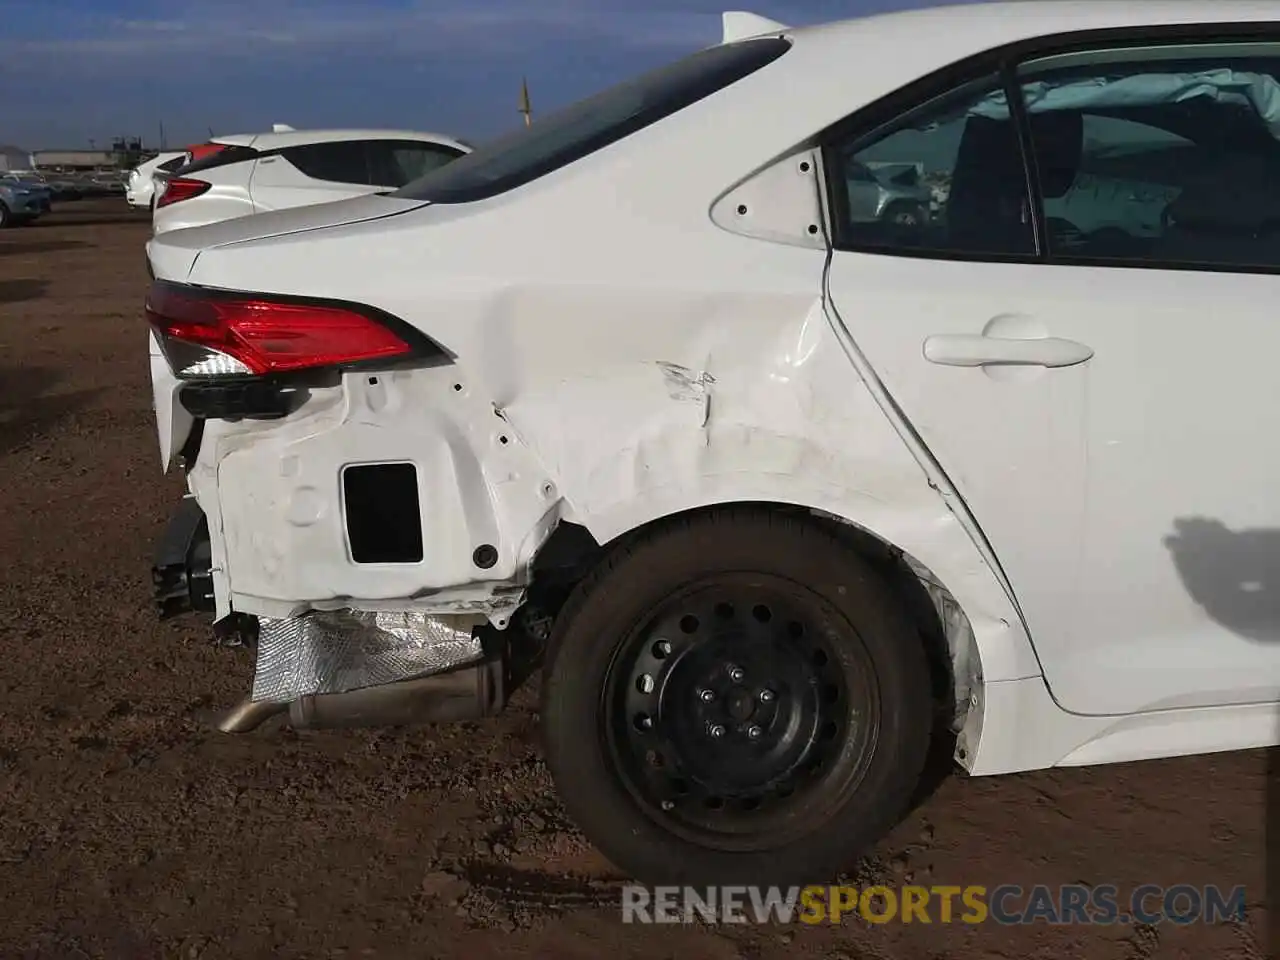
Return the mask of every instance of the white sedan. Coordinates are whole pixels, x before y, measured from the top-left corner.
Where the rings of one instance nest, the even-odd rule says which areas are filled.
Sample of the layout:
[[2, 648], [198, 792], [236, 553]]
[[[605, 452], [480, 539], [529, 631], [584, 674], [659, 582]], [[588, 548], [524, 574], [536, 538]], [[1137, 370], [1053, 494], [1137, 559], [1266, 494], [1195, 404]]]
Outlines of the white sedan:
[[[1266, 453], [1280, 426], [1273, 367], [1280, 348], [1280, 1], [1084, 0], [957, 6], [795, 29], [743, 13], [725, 15], [725, 42], [565, 109], [393, 193], [167, 234], [150, 242], [152, 365], [163, 460], [183, 462], [189, 490], [154, 571], [163, 610], [208, 609], [220, 629], [258, 637], [253, 694], [223, 724], [233, 732], [285, 710], [296, 727], [486, 716], [501, 708], [521, 664], [545, 662], [541, 718], [549, 764], [571, 814], [614, 863], [646, 881], [819, 882], [879, 839], [905, 809], [935, 738], [955, 736], [955, 761], [973, 776], [1259, 747], [1280, 741], [1280, 457]], [[875, 217], [851, 212], [849, 182], [861, 169], [908, 170], [931, 198], [927, 217]]]
[[217, 137], [199, 147], [188, 165], [158, 172], [153, 215], [153, 233], [199, 226], [245, 215], [354, 198], [394, 190], [469, 152], [470, 146], [453, 138], [433, 133], [389, 130], [299, 130], [279, 126], [271, 132]]

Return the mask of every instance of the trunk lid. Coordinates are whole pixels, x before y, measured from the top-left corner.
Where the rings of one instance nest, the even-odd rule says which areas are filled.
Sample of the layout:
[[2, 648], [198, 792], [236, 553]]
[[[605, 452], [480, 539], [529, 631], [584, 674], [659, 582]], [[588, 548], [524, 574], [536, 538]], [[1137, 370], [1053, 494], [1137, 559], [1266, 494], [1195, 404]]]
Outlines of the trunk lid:
[[148, 245], [148, 254], [159, 277], [160, 260], [175, 264], [187, 263], [187, 270], [179, 276], [169, 274], [163, 278], [179, 281], [186, 279], [201, 251], [231, 244], [266, 239], [368, 221], [402, 214], [426, 205], [424, 201], [402, 199], [376, 194], [234, 218], [198, 227], [168, 232], [152, 238]]

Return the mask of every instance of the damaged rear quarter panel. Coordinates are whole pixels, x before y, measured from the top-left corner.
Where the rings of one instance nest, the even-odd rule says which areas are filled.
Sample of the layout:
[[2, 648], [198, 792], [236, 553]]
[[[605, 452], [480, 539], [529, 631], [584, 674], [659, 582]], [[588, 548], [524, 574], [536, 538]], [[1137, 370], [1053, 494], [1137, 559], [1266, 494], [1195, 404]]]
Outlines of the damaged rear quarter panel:
[[[809, 507], [844, 519], [904, 551], [933, 594], [943, 583], [963, 607], [968, 624], [947, 609], [941, 611], [964, 692], [979, 681], [1038, 676], [1038, 667], [1011, 605], [962, 526], [943, 501], [850, 364], [830, 326], [819, 298], [797, 295], [728, 295], [682, 319], [662, 360], [618, 360], [602, 368], [521, 391], [502, 411], [563, 495], [565, 516], [585, 525], [601, 543], [663, 516], [720, 503], [764, 501]], [[977, 642], [981, 664], [968, 645]]]
[[[554, 175], [507, 198], [313, 233], [214, 249], [201, 256], [192, 282], [361, 301], [408, 320], [458, 357], [452, 366], [391, 374], [375, 385], [353, 373], [286, 423], [221, 425], [210, 432], [191, 481], [212, 523], [221, 526], [224, 608], [281, 617], [312, 607], [417, 607], [440, 612], [511, 610], [533, 556], [560, 519], [581, 523], [601, 542], [675, 512], [721, 503], [765, 500], [814, 508], [854, 523], [904, 551], [959, 601], [972, 627], [985, 680], [1017, 679], [1040, 672], [1007, 595], [843, 352], [821, 300], [825, 252], [734, 235], [712, 224], [707, 205], [743, 172], [723, 156], [682, 153], [681, 177], [659, 182], [633, 173], [646, 167], [634, 152], [569, 178], [567, 196]], [[343, 541], [339, 476], [344, 463], [409, 459], [419, 465], [427, 557], [419, 565], [352, 564]], [[474, 567], [471, 553], [482, 543], [493, 543], [500, 559], [488, 570]], [[681, 141], [680, 118], [653, 136]]]
[[[501, 588], [519, 574], [518, 544], [503, 534], [510, 529], [536, 530], [554, 506], [544, 478], [528, 451], [511, 442], [510, 431], [486, 401], [477, 400], [453, 369], [345, 374], [341, 386], [314, 393], [301, 415], [284, 422], [210, 424], [190, 482], [220, 534], [213, 548], [230, 609], [283, 618], [314, 608], [404, 609], [417, 606], [448, 612], [493, 611], [513, 607], [519, 596]], [[341, 484], [345, 465], [406, 461], [417, 466], [426, 555], [421, 563], [354, 563], [346, 543]], [[483, 543], [498, 547], [499, 563], [484, 571], [473, 565], [473, 550]]]

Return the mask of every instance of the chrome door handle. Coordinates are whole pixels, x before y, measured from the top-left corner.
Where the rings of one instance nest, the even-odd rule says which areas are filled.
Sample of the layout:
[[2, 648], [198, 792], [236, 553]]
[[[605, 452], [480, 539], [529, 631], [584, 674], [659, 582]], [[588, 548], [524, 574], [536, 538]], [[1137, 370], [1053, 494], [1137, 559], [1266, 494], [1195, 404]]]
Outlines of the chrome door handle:
[[968, 367], [981, 367], [991, 365], [1014, 365], [1056, 368], [1077, 365], [1090, 359], [1094, 352], [1089, 346], [1074, 341], [1056, 338], [1013, 339], [974, 335], [937, 335], [928, 337], [924, 343], [923, 353], [927, 361], [942, 365]]

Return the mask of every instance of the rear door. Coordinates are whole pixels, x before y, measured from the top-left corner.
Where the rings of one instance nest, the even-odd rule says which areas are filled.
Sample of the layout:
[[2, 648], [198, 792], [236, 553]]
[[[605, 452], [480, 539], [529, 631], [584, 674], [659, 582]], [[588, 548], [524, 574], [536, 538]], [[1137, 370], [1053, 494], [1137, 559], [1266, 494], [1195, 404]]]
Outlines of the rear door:
[[365, 140], [352, 140], [308, 144], [290, 147], [260, 158], [256, 163], [250, 184], [250, 190], [255, 213], [347, 199], [375, 192], [380, 188], [373, 183]]
[[[1280, 695], [1280, 463], [1271, 442], [1280, 432], [1273, 373], [1280, 350], [1280, 180], [1280, 42], [1223, 42], [1219, 28], [1206, 28], [1203, 44], [1156, 28], [1089, 49], [1047, 50], [1021, 63], [1011, 89], [999, 67], [863, 124], [857, 116], [826, 148], [835, 245], [827, 288], [831, 306], [972, 512], [1008, 576], [1055, 699], [1070, 712], [1101, 715], [1275, 701]], [[938, 218], [915, 229], [861, 220], [841, 194], [845, 167], [874, 160], [920, 163], [944, 200]]]

